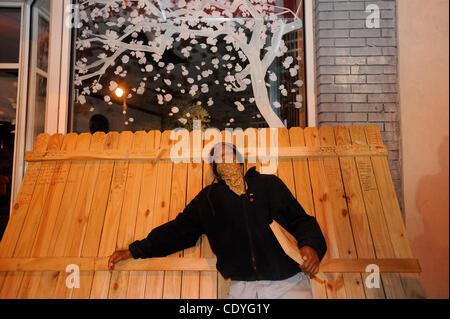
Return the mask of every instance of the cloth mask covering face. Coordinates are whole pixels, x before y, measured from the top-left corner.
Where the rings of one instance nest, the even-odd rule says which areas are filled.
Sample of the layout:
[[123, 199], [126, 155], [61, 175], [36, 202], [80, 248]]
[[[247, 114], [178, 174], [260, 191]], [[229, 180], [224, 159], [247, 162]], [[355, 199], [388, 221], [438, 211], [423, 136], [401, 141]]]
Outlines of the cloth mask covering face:
[[237, 163], [216, 163], [217, 171], [220, 176], [225, 182], [230, 189], [238, 195], [245, 194], [245, 189], [243, 173], [242, 169], [241, 164]]

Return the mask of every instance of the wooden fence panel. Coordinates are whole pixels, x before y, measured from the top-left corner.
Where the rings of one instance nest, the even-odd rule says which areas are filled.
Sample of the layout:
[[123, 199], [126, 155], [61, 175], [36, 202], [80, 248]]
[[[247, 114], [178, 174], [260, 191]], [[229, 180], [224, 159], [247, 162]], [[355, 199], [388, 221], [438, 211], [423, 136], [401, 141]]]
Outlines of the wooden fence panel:
[[[170, 162], [170, 149], [177, 142], [170, 139], [172, 131], [135, 132], [55, 135], [39, 134], [32, 151], [25, 154], [29, 164], [0, 246], [0, 298], [227, 298], [230, 280], [222, 277], [215, 268], [215, 258], [206, 236], [201, 236], [195, 246], [162, 258], [139, 260], [120, 265], [111, 273], [106, 270], [107, 258], [117, 249], [126, 249], [131, 242], [145, 238], [152, 229], [175, 218], [196, 195], [213, 181], [211, 166], [205, 161], [178, 163]], [[327, 282], [312, 280], [313, 298], [425, 298], [419, 278], [420, 267], [412, 255], [387, 160], [387, 152], [377, 125], [369, 125], [364, 128], [360, 126], [343, 127], [259, 129], [251, 128], [245, 131], [242, 152], [245, 156], [244, 172], [254, 166], [261, 172], [270, 165], [257, 157], [255, 163], [247, 158], [259, 146], [269, 145], [271, 136], [276, 136], [278, 146], [277, 173], [308, 214], [315, 216], [326, 238], [328, 250], [320, 267], [328, 276]], [[71, 261], [80, 265], [80, 288], [68, 288], [66, 282], [68, 274], [63, 266]], [[191, 156], [198, 156], [213, 138], [203, 141], [202, 131], [190, 131]], [[378, 265], [381, 272], [381, 287], [369, 288], [365, 283], [369, 275], [364, 267], [370, 263]], [[230, 140], [239, 147], [240, 135], [222, 130], [219, 137], [224, 141]]]

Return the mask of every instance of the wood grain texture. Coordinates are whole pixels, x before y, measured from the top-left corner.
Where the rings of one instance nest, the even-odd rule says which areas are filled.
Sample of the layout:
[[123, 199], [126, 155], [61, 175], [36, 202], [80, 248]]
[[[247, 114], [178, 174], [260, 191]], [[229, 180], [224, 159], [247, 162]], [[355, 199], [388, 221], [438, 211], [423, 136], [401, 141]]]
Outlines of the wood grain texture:
[[[346, 253], [342, 248], [344, 246], [339, 241], [339, 234], [335, 220], [335, 210], [333, 209], [332, 196], [333, 189], [329, 184], [324, 162], [323, 158], [313, 158], [308, 160], [311, 182], [313, 193], [314, 202], [316, 210], [316, 218], [324, 233], [328, 248], [324, 258], [337, 258], [341, 257], [340, 252]], [[343, 275], [339, 273], [328, 275], [329, 281], [335, 283], [326, 285], [327, 294], [327, 298], [338, 299], [345, 299], [346, 295]], [[319, 132], [317, 128], [308, 127], [304, 130], [305, 144], [309, 146], [320, 146]]]
[[[294, 236], [293, 236], [285, 229], [274, 220], [270, 225], [270, 227], [284, 251], [287, 255], [297, 262], [300, 266], [304, 264], [304, 261], [299, 248], [298, 247], [298, 243]], [[320, 271], [313, 277], [316, 277], [323, 282], [327, 280], [325, 275]]]
[[[330, 188], [331, 205], [333, 210], [334, 217], [333, 217], [337, 232], [339, 247], [339, 253], [341, 258], [356, 259], [357, 255], [355, 243], [349, 216], [345, 193], [343, 185], [339, 158], [335, 157], [328, 157], [323, 159], [325, 172], [328, 179], [328, 184]], [[343, 273], [342, 277], [346, 292], [347, 298], [358, 299], [365, 299], [365, 294], [362, 280], [360, 274], [347, 274]], [[319, 129], [319, 138], [321, 146], [336, 146], [335, 138], [333, 128], [324, 126]]]
[[[379, 196], [379, 190], [376, 183], [371, 162], [370, 157], [359, 157], [355, 159], [367, 212], [370, 226], [372, 233], [373, 242], [377, 258], [394, 258], [394, 253], [390, 238], [389, 229], [383, 214], [381, 200]], [[398, 275], [396, 274], [383, 274], [382, 278], [384, 290], [387, 298], [404, 298], [406, 297]], [[367, 143], [364, 131], [361, 126], [351, 126], [349, 130], [351, 138], [353, 144], [363, 145]]]
[[[382, 206], [395, 256], [405, 258], [410, 258], [413, 256], [406, 231], [391, 174], [387, 158], [379, 158], [375, 156], [370, 156], [375, 177], [379, 192]], [[400, 274], [401, 279], [405, 293], [407, 298], [425, 298], [426, 294], [421, 284], [419, 275]], [[364, 128], [367, 143], [382, 142], [381, 133], [376, 125], [369, 125]]]
[[[200, 283], [199, 299], [217, 299], [218, 295], [218, 272], [200, 272]], [[205, 161], [203, 163], [203, 188], [204, 188], [211, 184], [214, 180], [214, 176], [211, 165]], [[203, 258], [214, 258], [215, 256], [211, 248], [210, 244], [206, 235], [202, 235], [201, 242], [201, 251], [200, 256]], [[211, 137], [210, 140], [205, 140], [204, 145], [213, 140]]]
[[[373, 245], [373, 241], [368, 219], [360, 182], [356, 165], [355, 158], [347, 157], [339, 157], [340, 169], [341, 167], [342, 180], [345, 192], [345, 198], [347, 205], [347, 212], [350, 220], [358, 258], [375, 258], [375, 253]], [[337, 126], [334, 130], [337, 145], [349, 145], [351, 142], [349, 131], [345, 126]], [[383, 287], [377, 288], [369, 288], [365, 285], [363, 285], [367, 299], [381, 299], [385, 298]], [[361, 275], [364, 283], [368, 274], [364, 271]], [[361, 280], [359, 278], [355, 280]]]
[[[186, 201], [186, 205], [201, 191], [203, 182], [203, 166], [201, 161], [188, 164], [187, 186]], [[181, 299], [189, 298], [198, 299], [200, 296], [200, 273], [196, 271], [183, 271], [182, 276]], [[196, 134], [202, 134], [197, 130], [190, 132], [191, 156], [197, 156], [201, 153], [203, 143]], [[193, 247], [185, 249], [183, 253], [183, 257], [196, 258], [201, 257], [201, 252], [202, 238], [200, 237], [196, 245]]]
[[[149, 161], [144, 163], [142, 181], [139, 199], [135, 231], [133, 240], [141, 240], [146, 237], [153, 227], [153, 215], [156, 196], [157, 168], [157, 162], [153, 162]], [[139, 299], [145, 298], [145, 292], [147, 272], [143, 271], [130, 271], [128, 280], [128, 284], [126, 288], [126, 298]], [[151, 151], [157, 149], [161, 142], [161, 131], [151, 130], [153, 131], [148, 132], [145, 141], [145, 147], [146, 151]]]
[[[130, 152], [130, 150], [122, 150], [103, 152], [95, 151], [97, 152], [82, 151], [78, 152], [70, 151], [49, 151], [44, 153], [40, 152], [27, 152], [25, 158], [28, 162], [47, 161], [59, 161], [68, 160], [72, 161], [79, 160], [118, 160], [145, 161], [149, 160], [158, 161], [167, 160], [171, 161], [172, 157], [167, 146], [151, 151], [140, 151]], [[372, 145], [346, 145], [322, 147], [320, 146], [310, 146], [288, 147], [282, 146], [278, 148], [278, 153], [275, 157], [281, 159], [326, 157], [347, 156], [387, 156], [387, 151], [386, 146], [378, 144]], [[177, 158], [183, 161], [185, 160], [193, 162], [202, 158], [201, 152], [197, 154], [188, 156], [179, 155]], [[242, 152], [243, 157], [247, 157], [249, 152], [257, 152], [255, 146], [249, 146], [246, 152]], [[268, 153], [267, 157], [272, 157]], [[233, 138], [237, 137], [234, 134]]]
[[[121, 214], [120, 219], [115, 250], [120, 250], [127, 249], [129, 244], [133, 241], [135, 231], [139, 198], [141, 187], [143, 166], [144, 162], [129, 162]], [[113, 299], [124, 299], [126, 296], [128, 286], [129, 272], [123, 271], [113, 271], [110, 283], [108, 298]], [[135, 133], [131, 148], [131, 152], [141, 151], [145, 150], [146, 131], [140, 131]]]
[[[191, 152], [188, 157], [197, 161], [188, 163], [169, 162], [171, 148], [175, 142], [170, 139], [171, 131], [135, 132], [55, 135], [41, 134], [37, 136], [32, 152], [27, 153], [29, 163], [0, 246], [0, 298], [227, 298], [230, 279], [222, 277], [215, 268], [216, 260], [206, 236], [201, 236], [195, 246], [162, 258], [130, 260], [117, 264], [112, 274], [107, 271], [107, 258], [117, 249], [125, 249], [133, 241], [145, 238], [152, 229], [176, 217], [201, 190], [212, 182], [213, 176], [209, 163], [201, 160], [200, 152]], [[330, 284], [321, 284], [312, 280], [313, 298], [421, 298], [425, 296], [419, 278], [420, 266], [412, 254], [386, 156], [387, 152], [377, 125], [367, 126], [307, 128], [277, 129], [278, 159], [276, 172], [309, 215], [315, 216], [326, 238], [328, 249], [319, 269], [327, 275]], [[252, 141], [261, 146], [270, 142], [270, 128], [245, 130], [241, 152], [245, 155], [244, 171], [254, 166], [262, 173], [270, 164], [259, 159], [250, 162], [252, 152], [258, 153]], [[368, 275], [366, 266], [375, 263], [381, 272], [381, 288], [369, 288], [364, 284]], [[77, 264], [80, 268], [80, 288], [66, 288], [67, 264]], [[201, 131], [194, 131], [189, 134], [191, 146], [200, 149], [213, 139], [202, 141]], [[224, 131], [215, 133], [222, 140], [228, 140], [241, 145], [239, 136]]]
[[[307, 214], [316, 217], [316, 213], [314, 204], [308, 161], [308, 159], [304, 158], [296, 158], [292, 160], [294, 175], [294, 179], [296, 187], [296, 198], [302, 206]], [[289, 129], [290, 143], [291, 147], [305, 146], [304, 130], [299, 127], [294, 127]], [[313, 280], [311, 282], [314, 299], [326, 299], [327, 296], [325, 283]]]
[[[78, 264], [81, 271], [105, 271], [108, 269], [107, 264], [109, 257], [40, 257], [20, 258], [0, 258], [0, 271], [18, 271], [31, 272], [36, 271], [40, 272], [51, 271], [63, 271], [68, 264]], [[215, 265], [217, 261], [215, 257], [203, 258], [205, 257], [160, 257], [154, 258], [122, 261], [118, 263], [115, 268], [118, 272], [135, 271], [183, 271], [181, 270], [194, 271], [216, 272]], [[324, 259], [321, 264], [321, 270], [326, 273], [341, 272], [355, 273], [364, 271], [368, 265], [376, 263], [379, 267], [382, 273], [398, 272], [407, 273], [420, 273], [421, 269], [417, 259], [411, 258], [405, 258], [379, 259], [375, 258], [367, 259], [339, 259]]]
[[[156, 189], [155, 200], [153, 209], [152, 222], [152, 229], [161, 225], [169, 221], [169, 212], [170, 206], [169, 206], [171, 194], [172, 174], [173, 163], [166, 161], [157, 162]], [[162, 298], [163, 296], [164, 279], [165, 271], [152, 271], [147, 273], [146, 277], [145, 294], [145, 298]], [[166, 131], [161, 134], [161, 147], [165, 148], [171, 144], [170, 136], [170, 131]]]
[[[62, 220], [70, 220], [74, 211], [69, 210], [63, 215], [58, 212], [64, 211], [65, 205], [77, 198], [81, 178], [84, 168], [84, 163], [73, 163], [65, 161], [60, 161], [57, 164], [44, 209], [44, 213], [41, 219], [37, 236], [40, 239], [34, 243], [32, 257], [48, 256], [54, 252], [55, 245], [54, 234], [63, 233], [67, 236], [67, 229], [62, 229]], [[58, 274], [54, 273], [41, 274], [36, 273], [24, 277], [20, 294], [20, 298], [41, 298], [48, 291], [55, 287]], [[62, 149], [83, 151], [89, 149], [91, 141], [91, 135], [86, 133], [77, 135], [73, 133], [65, 136], [63, 143]], [[72, 136], [72, 141], [65, 141], [68, 136]], [[65, 243], [67, 241], [62, 239], [61, 243]], [[59, 247], [65, 246], [61, 245]]]
[[[16, 246], [13, 253], [13, 257], [25, 257], [31, 255], [34, 242], [37, 240], [36, 236], [41, 218], [44, 210], [45, 201], [50, 187], [52, 183], [52, 178], [57, 165], [57, 161], [51, 161], [43, 163], [40, 167], [40, 170], [27, 212]], [[17, 298], [19, 293], [21, 284], [24, 274], [20, 272], [13, 272], [6, 275], [0, 294], [0, 298]], [[60, 150], [64, 137], [60, 134], [51, 135], [48, 145], [48, 150]], [[66, 139], [70, 139], [70, 137], [66, 137]]]
[[[0, 243], [0, 257], [10, 257], [12, 256], [23, 226], [30, 204], [40, 171], [41, 164], [39, 161], [34, 163], [29, 163], [26, 171], [14, 205], [10, 214], [9, 220]], [[46, 150], [50, 139], [50, 135], [45, 133], [37, 135], [33, 149], [40, 152]], [[6, 277], [7, 272], [0, 272], [0, 292]]]
[[[61, 243], [57, 245], [55, 240], [48, 251], [48, 256], [80, 256], [81, 245], [86, 226], [87, 220], [90, 210], [98, 169], [100, 165], [99, 160], [95, 165], [93, 160], [84, 162], [72, 162], [71, 170], [69, 176], [63, 199], [60, 206], [60, 211], [66, 211], [66, 214], [59, 214], [53, 232], [52, 236]], [[67, 273], [65, 269], [57, 274], [50, 274], [49, 276], [41, 278], [39, 291], [46, 291], [46, 287], [53, 287], [52, 280], [56, 281], [56, 288], [53, 294], [53, 298], [70, 298], [74, 289], [68, 289], [66, 282]], [[105, 134], [98, 132], [93, 135], [90, 141], [89, 150], [99, 151], [104, 149], [105, 139]]]
[[[81, 245], [81, 257], [94, 257], [98, 256], [98, 252], [102, 235], [102, 231], [104, 223], [109, 199], [110, 189], [115, 163], [113, 162], [109, 162], [100, 164], [98, 174], [95, 184], [95, 189], [93, 194], [92, 203], [87, 221], [86, 230], [83, 241]], [[80, 272], [80, 288], [72, 290], [72, 299], [86, 299], [90, 298], [91, 291], [94, 275], [93, 271]], [[119, 132], [110, 132], [106, 135], [106, 139], [104, 147], [105, 150], [117, 149], [119, 145]]]

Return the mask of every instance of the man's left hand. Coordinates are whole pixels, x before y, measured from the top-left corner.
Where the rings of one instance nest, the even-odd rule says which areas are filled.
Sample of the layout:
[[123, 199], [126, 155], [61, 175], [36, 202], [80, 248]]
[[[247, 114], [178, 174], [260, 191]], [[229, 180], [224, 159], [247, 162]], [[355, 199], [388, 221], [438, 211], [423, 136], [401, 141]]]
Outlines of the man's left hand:
[[317, 253], [312, 247], [308, 246], [303, 246], [300, 250], [302, 257], [304, 261], [303, 265], [300, 266], [303, 272], [310, 276], [311, 279], [317, 272], [318, 274], [320, 261], [317, 254]]

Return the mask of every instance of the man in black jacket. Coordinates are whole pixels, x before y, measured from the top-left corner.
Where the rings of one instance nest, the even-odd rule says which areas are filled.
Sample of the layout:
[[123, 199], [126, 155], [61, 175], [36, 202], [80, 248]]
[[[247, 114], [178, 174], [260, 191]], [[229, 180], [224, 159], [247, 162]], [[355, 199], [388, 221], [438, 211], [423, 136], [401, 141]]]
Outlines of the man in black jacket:
[[[217, 182], [204, 187], [176, 218], [152, 230], [145, 239], [132, 242], [126, 250], [118, 250], [111, 255], [109, 261], [109, 268], [111, 272], [117, 262], [131, 258], [140, 258], [163, 257], [195, 245], [201, 235], [206, 234], [212, 250], [217, 258], [216, 268], [224, 278], [230, 278], [232, 283], [263, 282], [292, 282], [292, 278], [307, 278], [303, 273], [312, 276], [318, 272], [319, 264], [327, 249], [324, 237], [315, 218], [307, 214], [285, 184], [275, 175], [260, 174], [253, 166], [244, 174], [242, 157], [233, 144], [219, 143], [211, 151], [210, 159]], [[304, 261], [300, 271], [298, 264], [286, 255], [269, 226], [273, 219], [285, 228], [297, 239]], [[230, 151], [234, 160], [230, 163], [225, 162]]]

